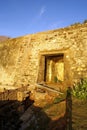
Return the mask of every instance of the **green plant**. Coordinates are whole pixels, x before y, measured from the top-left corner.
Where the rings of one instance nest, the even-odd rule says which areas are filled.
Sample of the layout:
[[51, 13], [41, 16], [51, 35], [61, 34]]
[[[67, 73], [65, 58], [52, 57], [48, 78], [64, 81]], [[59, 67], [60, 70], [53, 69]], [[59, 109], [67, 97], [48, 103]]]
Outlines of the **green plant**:
[[56, 77], [55, 75], [54, 80], [55, 83], [62, 82], [62, 81], [57, 78], [57, 75]]
[[54, 82], [57, 83], [58, 81], [58, 79], [55, 75], [54, 80]]
[[66, 98], [66, 93], [63, 93], [63, 94], [59, 96], [54, 98], [53, 104], [59, 103], [65, 100]]
[[80, 99], [87, 99], [87, 78], [83, 79], [81, 79], [80, 82], [75, 85], [72, 90], [72, 95]]

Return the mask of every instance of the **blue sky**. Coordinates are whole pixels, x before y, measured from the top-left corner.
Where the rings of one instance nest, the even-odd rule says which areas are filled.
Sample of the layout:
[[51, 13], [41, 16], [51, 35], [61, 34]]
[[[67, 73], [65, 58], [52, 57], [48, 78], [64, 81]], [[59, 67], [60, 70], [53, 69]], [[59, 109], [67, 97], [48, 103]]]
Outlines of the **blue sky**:
[[3, 35], [11, 37], [18, 37], [20, 36], [34, 33], [49, 30], [51, 30], [68, 26], [71, 24], [78, 22], [82, 22], [87, 19], [87, 0], [0, 0], [0, 35]]

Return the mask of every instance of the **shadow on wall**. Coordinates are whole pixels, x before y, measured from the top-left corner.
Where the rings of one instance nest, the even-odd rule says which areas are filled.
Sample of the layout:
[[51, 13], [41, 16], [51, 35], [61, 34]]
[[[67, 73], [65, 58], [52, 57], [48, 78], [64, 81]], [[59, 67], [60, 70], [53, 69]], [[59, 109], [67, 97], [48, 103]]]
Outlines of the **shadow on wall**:
[[0, 101], [0, 130], [72, 130], [72, 115], [71, 117], [72, 109], [72, 105], [70, 91], [68, 91], [66, 101], [66, 111], [65, 115], [61, 117], [57, 120], [54, 120], [54, 121], [50, 119], [46, 113], [42, 110], [42, 108], [34, 106], [34, 101], [29, 99], [24, 102], [25, 101], [21, 102], [20, 102], [16, 100], [8, 100]]

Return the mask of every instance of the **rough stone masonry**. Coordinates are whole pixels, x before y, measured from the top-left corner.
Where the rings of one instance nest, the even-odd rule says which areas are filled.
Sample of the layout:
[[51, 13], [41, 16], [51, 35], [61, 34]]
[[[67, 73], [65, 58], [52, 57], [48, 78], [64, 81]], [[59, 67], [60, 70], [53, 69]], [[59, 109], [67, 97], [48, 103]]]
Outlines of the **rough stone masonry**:
[[19, 87], [23, 85], [29, 85], [32, 89], [37, 84], [46, 83], [51, 85], [48, 86], [55, 84], [54, 86], [59, 83], [59, 82], [64, 84], [63, 87], [65, 88], [72, 85], [76, 82], [78, 82], [80, 78], [87, 77], [87, 23], [83, 23], [85, 24], [79, 24], [73, 25], [68, 27], [55, 30], [54, 30], [32, 34], [21, 37], [6, 40], [5, 42], [1, 42], [0, 45], [0, 82], [1, 86], [7, 86], [11, 87], [12, 86]]

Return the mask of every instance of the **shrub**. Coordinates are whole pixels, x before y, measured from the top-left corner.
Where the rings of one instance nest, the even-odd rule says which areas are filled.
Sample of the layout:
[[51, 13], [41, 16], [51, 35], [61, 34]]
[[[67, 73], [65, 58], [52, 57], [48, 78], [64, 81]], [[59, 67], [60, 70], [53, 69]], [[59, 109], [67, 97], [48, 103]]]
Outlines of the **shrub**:
[[81, 99], [87, 99], [87, 78], [83, 79], [81, 79], [80, 82], [75, 85], [72, 90], [72, 94], [73, 96], [78, 98]]
[[71, 24], [71, 26], [76, 26], [82, 24], [80, 22], [76, 22], [76, 23]]
[[86, 21], [85, 19], [83, 23], [87, 23], [87, 19]]

